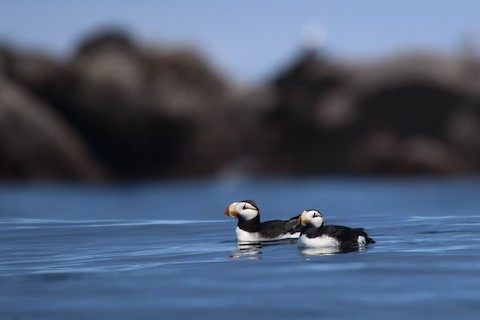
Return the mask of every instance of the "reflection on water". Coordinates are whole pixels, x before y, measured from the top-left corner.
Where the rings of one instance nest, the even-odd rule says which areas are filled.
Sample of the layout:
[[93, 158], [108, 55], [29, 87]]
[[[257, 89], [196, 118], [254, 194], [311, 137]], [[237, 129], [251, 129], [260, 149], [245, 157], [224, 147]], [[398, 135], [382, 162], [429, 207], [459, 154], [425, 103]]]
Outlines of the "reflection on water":
[[237, 249], [231, 253], [230, 258], [232, 259], [236, 259], [243, 258], [255, 260], [261, 259], [261, 255], [262, 253], [260, 249], [262, 248], [262, 247], [261, 243], [253, 243], [249, 242], [245, 243], [239, 242], [237, 244]]
[[270, 241], [260, 242], [237, 242], [237, 249], [231, 253], [230, 258], [233, 259], [243, 258], [252, 259], [261, 259], [262, 249], [263, 247], [267, 247], [287, 245], [296, 245], [297, 240], [291, 239], [285, 240]]
[[[261, 259], [262, 251], [263, 247], [279, 246], [283, 245], [285, 246], [292, 245], [296, 247], [296, 240], [284, 240], [280, 241], [258, 242], [237, 242], [237, 249], [231, 252], [230, 259], [238, 259], [243, 258], [248, 259], [257, 260]], [[313, 248], [298, 248], [301, 254], [306, 257], [315, 256], [324, 256], [329, 255], [346, 253], [360, 251], [364, 251], [366, 246], [327, 246], [329, 247]]]
[[365, 250], [365, 246], [327, 246], [329, 247], [311, 248], [302, 248], [301, 251], [302, 255], [306, 257], [317, 256], [323, 256], [337, 254], [353, 252], [358, 251], [363, 251]]

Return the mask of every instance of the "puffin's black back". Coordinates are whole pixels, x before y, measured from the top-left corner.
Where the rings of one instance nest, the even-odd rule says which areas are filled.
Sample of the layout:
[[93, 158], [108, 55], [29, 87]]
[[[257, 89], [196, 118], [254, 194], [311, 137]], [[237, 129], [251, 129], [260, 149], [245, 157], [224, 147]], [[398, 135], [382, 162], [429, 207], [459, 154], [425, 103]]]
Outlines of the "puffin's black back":
[[303, 230], [303, 233], [309, 238], [315, 238], [320, 236], [325, 235], [332, 237], [339, 240], [343, 244], [347, 244], [351, 243], [356, 244], [358, 236], [363, 236], [365, 239], [367, 244], [374, 243], [376, 242], [369, 237], [363, 228], [351, 228], [343, 226], [329, 225], [324, 225], [318, 228], [311, 226]]
[[254, 200], [244, 200], [240, 202], [246, 202], [252, 205], [256, 208], [259, 213], [256, 217], [248, 221], [241, 218], [241, 216], [238, 217], [238, 227], [243, 230], [249, 232], [256, 232], [260, 233], [263, 237], [268, 238], [274, 238], [282, 234], [288, 233], [293, 234], [301, 231], [303, 228], [298, 221], [299, 216], [293, 217], [286, 221], [282, 220], [273, 220], [260, 223], [260, 211]]

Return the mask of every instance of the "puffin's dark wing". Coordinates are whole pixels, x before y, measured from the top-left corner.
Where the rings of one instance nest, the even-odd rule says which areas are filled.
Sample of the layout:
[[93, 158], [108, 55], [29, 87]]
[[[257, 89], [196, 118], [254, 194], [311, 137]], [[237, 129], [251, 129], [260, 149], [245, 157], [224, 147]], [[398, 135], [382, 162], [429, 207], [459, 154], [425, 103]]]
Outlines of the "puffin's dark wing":
[[367, 243], [374, 243], [374, 240], [368, 237], [363, 228], [351, 228], [343, 226], [327, 225], [322, 228], [322, 233], [329, 235], [338, 239], [342, 242], [352, 242], [356, 243], [358, 237], [361, 236], [365, 237]]
[[294, 233], [301, 232], [304, 227], [298, 222], [300, 215], [293, 217], [286, 221], [285, 224], [285, 231], [293, 234]]
[[258, 232], [264, 237], [273, 238], [278, 236], [282, 234], [290, 233], [292, 234], [300, 231], [301, 230], [296, 231], [295, 228], [299, 225], [298, 220], [294, 220], [293, 218], [287, 221], [279, 220], [273, 220], [264, 222], [259, 224], [253, 231]]

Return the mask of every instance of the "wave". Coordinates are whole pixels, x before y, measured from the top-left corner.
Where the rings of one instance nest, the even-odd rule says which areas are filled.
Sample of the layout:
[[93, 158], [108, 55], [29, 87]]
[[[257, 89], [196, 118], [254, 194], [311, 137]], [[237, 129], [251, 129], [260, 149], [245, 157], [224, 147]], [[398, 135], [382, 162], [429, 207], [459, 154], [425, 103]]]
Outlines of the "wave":
[[480, 220], [480, 215], [454, 215], [434, 216], [420, 216], [416, 215], [414, 216], [408, 217], [404, 220], [407, 222], [427, 221], [432, 220], [457, 220], [466, 219], [479, 218]]
[[72, 220], [50, 219], [13, 218], [0, 219], [0, 225], [10, 225], [20, 227], [39, 227], [43, 226], [54, 227], [105, 227], [128, 226], [139, 226], [162, 225], [200, 224], [211, 223], [225, 223], [228, 221], [222, 220], [167, 220], [163, 219], [157, 220], [131, 220], [119, 219], [97, 220]]

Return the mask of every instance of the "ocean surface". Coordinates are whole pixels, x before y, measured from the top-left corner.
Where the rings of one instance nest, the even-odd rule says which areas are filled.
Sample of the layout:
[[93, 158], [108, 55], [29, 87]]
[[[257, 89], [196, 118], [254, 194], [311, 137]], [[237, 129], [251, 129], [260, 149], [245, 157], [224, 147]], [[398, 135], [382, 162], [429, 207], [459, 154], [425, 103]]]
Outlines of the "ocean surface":
[[[39, 319], [390, 319], [480, 319], [480, 179], [372, 179], [320, 178], [304, 180], [287, 179], [222, 181], [163, 182], [152, 184], [86, 186], [70, 184], [0, 184], [0, 319], [18, 320]], [[377, 242], [363, 250], [346, 253], [301, 252], [293, 242], [266, 243], [258, 246], [238, 246], [235, 240], [236, 221], [222, 214], [228, 204], [242, 199], [254, 199], [260, 208], [262, 220], [289, 218], [313, 207], [321, 211], [327, 224], [338, 224], [364, 228]]]

